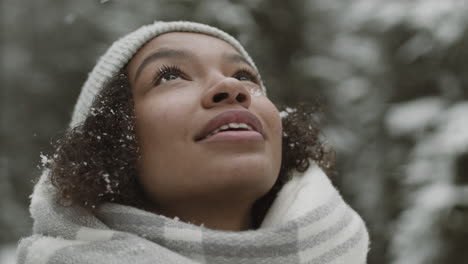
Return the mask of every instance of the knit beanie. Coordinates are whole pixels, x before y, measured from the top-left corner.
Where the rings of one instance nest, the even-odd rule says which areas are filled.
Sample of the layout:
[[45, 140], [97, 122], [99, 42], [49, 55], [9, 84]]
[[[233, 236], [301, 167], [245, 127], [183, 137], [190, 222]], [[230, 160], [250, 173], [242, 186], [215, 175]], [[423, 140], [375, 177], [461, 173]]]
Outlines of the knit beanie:
[[[95, 96], [99, 93], [106, 83], [124, 67], [138, 51], [142, 46], [152, 39], [162, 34], [172, 32], [189, 32], [200, 33], [215, 37], [225, 41], [234, 47], [249, 63], [258, 73], [258, 71], [252, 59], [237, 40], [227, 33], [217, 28], [199, 23], [185, 21], [165, 22], [157, 21], [151, 24], [143, 26], [136, 30], [126, 35], [113, 43], [103, 56], [102, 55], [89, 75], [82, 88], [73, 112], [70, 127], [73, 127], [83, 122], [90, 111], [91, 105]], [[265, 92], [265, 88], [262, 83], [262, 88]]]

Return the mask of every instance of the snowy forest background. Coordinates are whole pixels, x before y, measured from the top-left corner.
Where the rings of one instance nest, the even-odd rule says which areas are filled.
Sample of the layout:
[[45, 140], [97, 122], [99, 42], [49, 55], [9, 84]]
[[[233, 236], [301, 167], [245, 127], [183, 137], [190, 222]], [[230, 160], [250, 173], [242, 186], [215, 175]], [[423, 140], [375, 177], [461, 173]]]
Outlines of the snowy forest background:
[[468, 263], [468, 0], [251, 0], [239, 1], [217, 0], [171, 0], [149, 1], [97, 0], [74, 1], [66, 0], [2, 0], [1, 5], [1, 54], [0, 201], [0, 263], [13, 263], [14, 251], [19, 238], [31, 233], [31, 221], [27, 209], [33, 185], [40, 173], [37, 167], [40, 152], [47, 152], [52, 138], [66, 129], [74, 103], [81, 86], [96, 60], [117, 37], [153, 20], [191, 20], [215, 25], [238, 37], [249, 51], [259, 67], [274, 102], [283, 105], [320, 101], [325, 105], [322, 123], [325, 137], [337, 151], [338, 173], [331, 178], [346, 198], [362, 215], [369, 227], [372, 241], [369, 264], [423, 264]]

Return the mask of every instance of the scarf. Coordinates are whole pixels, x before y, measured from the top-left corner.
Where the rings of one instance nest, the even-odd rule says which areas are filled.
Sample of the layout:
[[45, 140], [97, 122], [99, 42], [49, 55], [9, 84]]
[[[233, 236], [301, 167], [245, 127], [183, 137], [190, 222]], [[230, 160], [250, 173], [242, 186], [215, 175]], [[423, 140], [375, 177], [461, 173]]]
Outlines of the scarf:
[[32, 196], [30, 211], [34, 220], [33, 235], [20, 241], [17, 253], [17, 264], [77, 264], [90, 263], [137, 264], [171, 263], [184, 264], [207, 263], [250, 263], [254, 264], [267, 263], [303, 263], [324, 264], [333, 263], [362, 264], [366, 263], [369, 239], [365, 225], [360, 216], [345, 203], [326, 175], [313, 163], [311, 167], [303, 174], [297, 173], [282, 189], [271, 206], [259, 229], [246, 231], [223, 231], [206, 228], [135, 208], [113, 203], [102, 204], [94, 213], [76, 206], [65, 207], [55, 203], [54, 190], [45, 172], [36, 186]]

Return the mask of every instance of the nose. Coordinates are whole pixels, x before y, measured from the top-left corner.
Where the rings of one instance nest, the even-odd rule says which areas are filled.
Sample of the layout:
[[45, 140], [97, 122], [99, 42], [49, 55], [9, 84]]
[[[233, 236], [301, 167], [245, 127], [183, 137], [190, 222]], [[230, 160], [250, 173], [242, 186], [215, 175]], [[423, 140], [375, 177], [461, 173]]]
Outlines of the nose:
[[203, 94], [202, 103], [203, 107], [210, 108], [222, 105], [234, 104], [238, 104], [248, 109], [251, 104], [251, 98], [250, 94], [241, 82], [241, 81], [231, 77], [224, 78], [214, 85]]

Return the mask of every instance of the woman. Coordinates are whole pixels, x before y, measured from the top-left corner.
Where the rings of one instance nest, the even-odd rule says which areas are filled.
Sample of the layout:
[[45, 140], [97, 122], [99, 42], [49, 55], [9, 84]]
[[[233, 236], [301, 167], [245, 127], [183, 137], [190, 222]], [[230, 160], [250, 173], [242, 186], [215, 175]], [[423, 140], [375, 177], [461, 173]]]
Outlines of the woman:
[[18, 252], [18, 263], [366, 263], [368, 236], [362, 219], [344, 202], [320, 168], [329, 168], [326, 152], [318, 140], [318, 131], [310, 122], [305, 111], [289, 109], [281, 114], [266, 96], [266, 91], [254, 62], [236, 39], [218, 29], [193, 22], [158, 22], [143, 27], [115, 42], [94, 68], [84, 85], [73, 114], [70, 131], [57, 143], [56, 150], [32, 196], [31, 213], [34, 219], [34, 235], [21, 241]]

